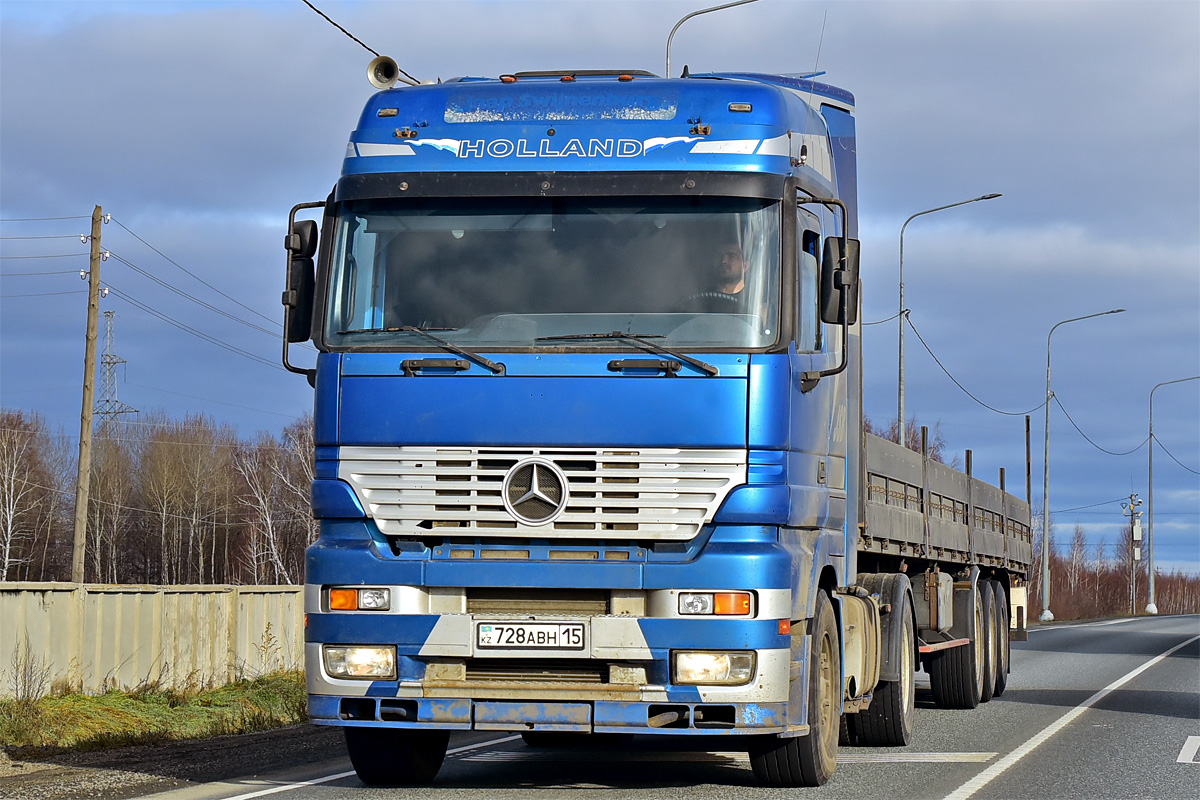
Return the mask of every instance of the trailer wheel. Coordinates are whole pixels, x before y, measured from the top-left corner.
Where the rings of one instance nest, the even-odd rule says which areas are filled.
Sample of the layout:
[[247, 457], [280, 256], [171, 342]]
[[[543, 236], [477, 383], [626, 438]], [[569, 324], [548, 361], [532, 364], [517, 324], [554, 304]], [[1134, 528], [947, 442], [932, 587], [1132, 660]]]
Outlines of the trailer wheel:
[[944, 708], [970, 709], [977, 707], [981, 698], [983, 663], [985, 659], [983, 635], [984, 626], [980, 588], [978, 583], [970, 589], [972, 597], [968, 607], [973, 608], [974, 636], [968, 644], [937, 652], [929, 659], [928, 668], [931, 688], [936, 704]]
[[835, 770], [840, 723], [839, 710], [842, 688], [841, 652], [836, 620], [828, 595], [818, 591], [813, 627], [808, 682], [808, 716], [809, 732], [806, 736], [784, 738], [773, 736], [760, 737], [750, 749], [750, 761], [756, 777], [763, 785], [782, 787], [818, 786], [827, 782]]
[[914, 612], [906, 594], [902, 612], [904, 637], [901, 647], [900, 680], [881, 682], [876, 688], [870, 705], [858, 714], [856, 729], [859, 743], [868, 746], [903, 746], [909, 744], [914, 726], [915, 706], [915, 653]]
[[995, 687], [993, 696], [998, 697], [1002, 695], [1006, 688], [1010, 664], [1009, 607], [1006, 593], [1002, 582], [993, 580], [993, 588], [996, 600], [995, 609], [997, 620], [997, 634], [998, 649]]
[[840, 719], [838, 742], [839, 747], [844, 747], [855, 746], [858, 741], [856, 714], [843, 714]]
[[982, 637], [984, 658], [980, 702], [989, 702], [993, 697], [998, 673], [999, 651], [999, 634], [997, 628], [996, 602], [993, 582], [989, 580], [980, 580], [978, 585], [982, 603], [983, 621]]
[[347, 748], [351, 762], [360, 780], [366, 785], [414, 785], [428, 783], [435, 778], [445, 758], [449, 736], [449, 732], [386, 728], [346, 727], [344, 731]]

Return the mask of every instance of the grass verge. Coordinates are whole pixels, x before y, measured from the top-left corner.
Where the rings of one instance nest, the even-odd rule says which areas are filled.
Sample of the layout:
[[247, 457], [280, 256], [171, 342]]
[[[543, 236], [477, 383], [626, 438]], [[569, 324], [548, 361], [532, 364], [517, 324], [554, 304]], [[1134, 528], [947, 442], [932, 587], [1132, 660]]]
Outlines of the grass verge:
[[294, 724], [307, 720], [305, 679], [302, 671], [282, 671], [206, 690], [185, 693], [152, 686], [129, 692], [112, 691], [98, 696], [73, 694], [29, 700], [0, 700], [0, 744], [7, 748], [52, 748], [56, 750], [84, 750], [252, 732]]

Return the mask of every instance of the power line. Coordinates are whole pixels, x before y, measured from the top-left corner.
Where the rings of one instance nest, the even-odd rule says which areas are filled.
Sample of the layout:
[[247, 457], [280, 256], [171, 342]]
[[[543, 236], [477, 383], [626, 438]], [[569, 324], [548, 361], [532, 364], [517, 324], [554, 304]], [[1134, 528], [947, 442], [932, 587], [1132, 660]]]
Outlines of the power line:
[[63, 220], [90, 219], [90, 215], [77, 215], [73, 216], [50, 217], [34, 218], [0, 218], [0, 222], [23, 222], [40, 221]]
[[50, 235], [28, 236], [0, 236], [0, 240], [27, 240], [50, 239], [77, 238], [82, 238], [86, 239], [86, 234], [65, 234], [63, 235]]
[[[380, 57], [379, 53], [368, 46], [332, 19], [308, 0], [301, 0], [311, 9], [347, 36], [376, 57]], [[415, 85], [419, 84], [418, 80], [401, 68], [397, 67], [398, 71], [410, 80]]]
[[15, 294], [8, 294], [0, 295], [0, 298], [7, 299], [13, 298], [36, 297], [70, 295], [78, 294], [82, 293], [86, 294], [88, 290], [74, 290], [70, 291], [39, 293]]
[[996, 413], [1008, 416], [1024, 416], [1044, 407], [1045, 401], [1027, 411], [1017, 412], [1009, 412], [995, 408], [980, 400], [968, 391], [948, 370], [937, 357], [916, 328], [906, 310], [904, 318], [923, 346], [937, 364], [952, 382], [969, 397], [980, 405]]
[[[153, 431], [150, 438], [137, 438], [114, 436], [104, 436], [106, 440], [128, 444], [142, 444], [213, 448], [227, 448], [232, 449], [265, 447], [269, 449], [287, 452], [291, 449], [281, 444], [261, 445], [251, 441], [244, 441], [240, 439], [235, 443], [182, 441], [166, 438], [155, 437]], [[158, 427], [162, 436], [169, 437], [179, 433], [186, 433], [189, 429], [176, 429], [162, 426], [161, 422], [125, 420], [119, 420], [117, 427], [128, 426]], [[57, 438], [69, 442], [76, 442], [78, 437], [64, 432], [54, 433], [43, 430], [39, 435], [26, 429], [0, 428], [0, 432], [21, 433]]]
[[1185, 470], [1194, 474], [1200, 475], [1200, 473], [1179, 461], [1161, 441], [1156, 435], [1154, 439], [1173, 461]]
[[898, 312], [887, 318], [881, 320], [870, 322], [864, 322], [862, 326], [869, 326], [881, 324], [888, 322], [895, 319], [900, 316], [902, 312]]
[[242, 319], [202, 300], [161, 279], [124, 258], [110, 251], [110, 256], [116, 260], [157, 284], [213, 312], [258, 331], [278, 339], [282, 338], [281, 334], [266, 329], [260, 326]]
[[251, 352], [244, 350], [184, 324], [119, 290], [107, 283], [111, 292], [119, 298], [142, 310], [160, 320], [224, 349], [255, 361], [263, 365], [284, 371], [280, 365]]
[[1107, 505], [1120, 502], [1127, 499], [1127, 496], [1122, 496], [1115, 499], [1072, 508], [1051, 511], [1052, 514], [1070, 512]]
[[1117, 456], [1122, 456], [1131, 454], [1137, 451], [1149, 441], [1149, 437], [1143, 440], [1136, 446], [1130, 450], [1122, 452], [1111, 451], [1099, 445], [1086, 435], [1070, 416], [1056, 394], [1052, 394], [1053, 399], [1073, 426], [1087, 442], [1097, 449], [1107, 454]]
[[34, 259], [59, 258], [71, 258], [81, 256], [88, 256], [87, 252], [78, 252], [80, 253], [62, 254], [32, 255], [8, 256], [0, 256], [0, 259], [11, 260]]
[[0, 273], [0, 277], [40, 276], [45, 276], [69, 274], [78, 274], [78, 270], [62, 270], [58, 271], [39, 272], [19, 273]]
[[148, 242], [122, 223], [119, 219], [114, 217], [113, 221], [136, 239], [183, 272], [220, 295], [246, 310], [270, 322], [282, 325], [275, 320], [246, 305], [212, 285], [184, 267]]
[[295, 419], [294, 415], [286, 414], [281, 412], [255, 408], [213, 399], [152, 387], [129, 383], [128, 385], [152, 391], [165, 393], [202, 401], [220, 404], [242, 409], [280, 416], [291, 419]]

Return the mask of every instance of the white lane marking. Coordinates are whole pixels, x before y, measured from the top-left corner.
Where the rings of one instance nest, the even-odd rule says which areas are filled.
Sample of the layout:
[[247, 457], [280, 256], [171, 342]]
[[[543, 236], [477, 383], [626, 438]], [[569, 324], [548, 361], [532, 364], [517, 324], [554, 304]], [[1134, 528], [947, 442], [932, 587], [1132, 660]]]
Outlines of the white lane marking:
[[1200, 763], [1196, 758], [1198, 753], [1200, 753], [1200, 736], [1189, 736], [1186, 741], [1177, 759], [1177, 763], [1190, 763], [1195, 764]]
[[1028, 740], [1025, 744], [1013, 751], [947, 796], [944, 800], [966, 800], [1048, 740], [1109, 694], [1184, 647], [1200, 640], [1200, 636], [1194, 636], [1159, 655], [1118, 679], [1093, 695]]
[[1135, 621], [1139, 618], [1133, 617], [1129, 618], [1123, 618], [1086, 623], [1076, 624], [1065, 624], [1045, 626], [1039, 626], [1027, 629], [1028, 632], [1044, 631], [1074, 628], [1083, 628], [1105, 626], [1123, 624]]
[[[247, 800], [264, 796], [330, 782], [355, 775], [355, 771], [351, 770], [306, 781], [283, 784], [226, 798], [223, 800]], [[489, 740], [447, 750], [447, 757], [460, 753], [513, 741], [520, 739], [520, 735], [516, 735], [497, 739]]]
[[[870, 763], [980, 763], [989, 761], [996, 756], [995, 752], [929, 752], [919, 753], [838, 753], [837, 764]], [[748, 762], [749, 758], [745, 751], [725, 752], [679, 752], [611, 751], [612, 760], [623, 762], [660, 762], [665, 763], [688, 762], [724, 763], [731, 761]], [[496, 763], [507, 762], [522, 762], [561, 761], [562, 753], [522, 750], [506, 751], [489, 751], [465, 757], [463, 761]], [[593, 750], [591, 757], [597, 756]]]

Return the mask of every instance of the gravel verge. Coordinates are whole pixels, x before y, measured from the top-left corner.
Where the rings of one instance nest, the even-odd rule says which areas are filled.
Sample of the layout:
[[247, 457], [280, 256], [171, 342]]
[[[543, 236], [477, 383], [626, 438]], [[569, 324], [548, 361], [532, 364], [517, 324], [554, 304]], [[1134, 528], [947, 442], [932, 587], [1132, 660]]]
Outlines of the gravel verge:
[[345, 753], [341, 729], [317, 727], [306, 724], [257, 733], [83, 752], [56, 752], [43, 748], [0, 748], [0, 796], [8, 800], [76, 800], [80, 798], [118, 800], [193, 784], [247, 777], [294, 766], [327, 761]]

